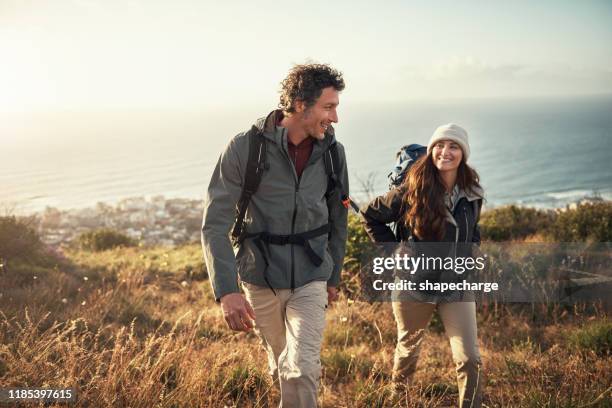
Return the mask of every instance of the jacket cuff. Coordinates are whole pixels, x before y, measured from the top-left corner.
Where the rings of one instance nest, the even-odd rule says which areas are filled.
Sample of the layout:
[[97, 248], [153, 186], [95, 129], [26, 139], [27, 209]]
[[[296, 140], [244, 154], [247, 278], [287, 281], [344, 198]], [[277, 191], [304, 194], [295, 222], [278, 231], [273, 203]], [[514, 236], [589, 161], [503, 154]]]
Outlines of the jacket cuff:
[[213, 290], [216, 302], [219, 303], [221, 298], [226, 295], [228, 294], [235, 293], [240, 293], [240, 292], [237, 281], [233, 285], [229, 284], [221, 284], [217, 286], [214, 287]]
[[330, 278], [327, 282], [327, 286], [332, 286], [336, 287], [339, 286], [340, 280], [341, 270], [340, 268], [337, 270], [334, 269]]

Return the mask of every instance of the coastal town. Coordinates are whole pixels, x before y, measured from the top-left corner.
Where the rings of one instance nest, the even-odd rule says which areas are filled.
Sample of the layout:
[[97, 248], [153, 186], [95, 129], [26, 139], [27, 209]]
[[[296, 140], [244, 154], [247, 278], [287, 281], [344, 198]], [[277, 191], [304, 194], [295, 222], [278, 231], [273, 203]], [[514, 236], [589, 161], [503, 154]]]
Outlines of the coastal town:
[[[150, 246], [156, 245], [173, 246], [199, 241], [203, 207], [201, 200], [178, 198], [167, 199], [161, 195], [149, 198], [141, 197], [126, 198], [113, 205], [99, 203], [92, 207], [80, 209], [64, 210], [49, 207], [34, 216], [33, 220], [37, 230], [43, 242], [52, 246], [59, 246], [65, 244], [69, 244], [83, 233], [102, 228], [108, 228], [123, 233], [139, 244]], [[558, 212], [575, 209], [580, 204], [604, 201], [598, 194], [593, 194], [568, 205], [554, 210]], [[489, 210], [495, 207], [488, 205]]]
[[136, 197], [124, 199], [113, 205], [98, 203], [93, 207], [80, 209], [64, 210], [48, 207], [34, 218], [35, 224], [43, 242], [52, 246], [68, 244], [85, 232], [103, 228], [109, 228], [123, 233], [142, 245], [157, 245], [174, 246], [199, 240], [202, 215], [202, 201], [198, 200], [179, 198], [167, 199], [163, 196], [155, 196], [148, 199], [144, 197]]

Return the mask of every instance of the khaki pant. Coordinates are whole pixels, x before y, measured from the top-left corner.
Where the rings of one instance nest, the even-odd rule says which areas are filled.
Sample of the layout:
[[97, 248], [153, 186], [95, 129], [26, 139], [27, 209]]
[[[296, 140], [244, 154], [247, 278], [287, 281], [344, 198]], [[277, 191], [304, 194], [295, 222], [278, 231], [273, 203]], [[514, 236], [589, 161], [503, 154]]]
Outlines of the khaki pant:
[[320, 353], [325, 323], [325, 312], [327, 305], [327, 283], [323, 281], [314, 281], [295, 289], [293, 293], [288, 289], [275, 289], [277, 296], [267, 287], [262, 287], [246, 283], [243, 286], [247, 299], [255, 311], [255, 329], [267, 352], [270, 372], [274, 379], [279, 378], [281, 397], [280, 406], [284, 408], [303, 407], [316, 407], [319, 380], [321, 373]]
[[[453, 358], [456, 368], [460, 407], [481, 407], [481, 389], [483, 381], [483, 376], [477, 339], [476, 316], [475, 302], [452, 302], [438, 305], [439, 313], [449, 339]], [[393, 302], [393, 310], [398, 330], [398, 340], [394, 357], [393, 380], [397, 383], [404, 383], [410, 380], [415, 371], [421, 344], [425, 330], [430, 321], [436, 305], [429, 303], [405, 302]]]

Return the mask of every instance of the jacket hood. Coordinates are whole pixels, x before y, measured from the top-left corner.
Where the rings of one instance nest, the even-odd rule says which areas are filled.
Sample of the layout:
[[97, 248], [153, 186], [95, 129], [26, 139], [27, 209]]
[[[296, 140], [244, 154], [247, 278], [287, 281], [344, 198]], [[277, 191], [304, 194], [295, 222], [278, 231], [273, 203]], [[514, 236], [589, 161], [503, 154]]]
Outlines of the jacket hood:
[[465, 197], [469, 202], [475, 201], [479, 199], [483, 199], [484, 197], [484, 191], [483, 189], [479, 187], [475, 187], [473, 191], [465, 191], [462, 189], [459, 190], [459, 195], [457, 199], [457, 201], [461, 198]]
[[[473, 191], [467, 191], [460, 189], [457, 197], [454, 203], [453, 210], [457, 204], [461, 199], [461, 198], [465, 198], [468, 202], [473, 203], [474, 206], [477, 206], [476, 201], [484, 198], [484, 193], [483, 188], [475, 187]], [[446, 209], [446, 220], [455, 226], [457, 226], [456, 220], [449, 209]]]

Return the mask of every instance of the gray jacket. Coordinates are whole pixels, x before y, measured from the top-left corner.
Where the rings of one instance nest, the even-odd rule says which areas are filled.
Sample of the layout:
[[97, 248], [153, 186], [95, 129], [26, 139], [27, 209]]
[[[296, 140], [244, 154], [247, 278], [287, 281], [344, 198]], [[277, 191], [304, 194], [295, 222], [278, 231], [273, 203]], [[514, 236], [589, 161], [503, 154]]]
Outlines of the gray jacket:
[[[329, 286], [335, 286], [339, 283], [347, 236], [347, 220], [348, 210], [342, 205], [341, 194], [338, 188], [326, 199], [328, 179], [323, 159], [323, 155], [332, 143], [337, 143], [341, 169], [335, 169], [348, 195], [348, 176], [343, 146], [335, 140], [333, 127], [329, 127], [323, 140], [314, 142], [312, 154], [299, 180], [288, 151], [287, 129], [276, 125], [280, 111], [274, 111], [265, 118], [259, 119], [255, 125], [264, 133], [267, 149], [267, 164], [258, 189], [251, 199], [245, 216], [244, 227], [247, 233], [267, 232], [272, 234], [287, 235], [311, 231], [331, 221], [331, 232], [311, 239], [310, 246], [324, 260], [320, 266], [315, 266], [305, 252], [304, 247], [296, 245], [267, 245], [269, 264], [266, 274], [272, 288], [286, 289], [291, 287], [291, 275], [294, 275], [295, 288], [312, 281], [317, 280], [327, 281]], [[235, 253], [228, 236], [236, 218], [236, 204], [240, 196], [248, 157], [249, 145], [246, 131], [233, 138], [217, 162], [205, 198], [202, 232], [202, 247], [215, 298], [218, 300], [226, 294], [238, 292], [238, 275], [242, 281], [261, 286], [267, 286], [264, 276], [265, 261], [261, 252], [251, 239], [245, 239]]]

